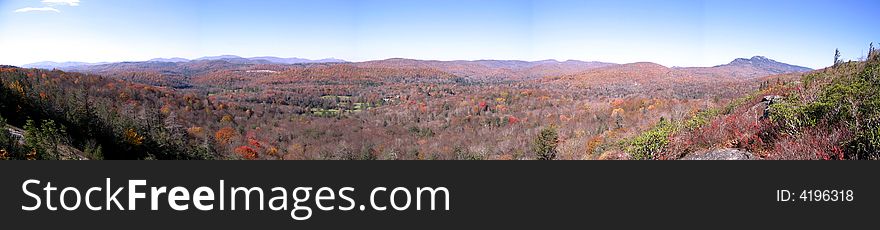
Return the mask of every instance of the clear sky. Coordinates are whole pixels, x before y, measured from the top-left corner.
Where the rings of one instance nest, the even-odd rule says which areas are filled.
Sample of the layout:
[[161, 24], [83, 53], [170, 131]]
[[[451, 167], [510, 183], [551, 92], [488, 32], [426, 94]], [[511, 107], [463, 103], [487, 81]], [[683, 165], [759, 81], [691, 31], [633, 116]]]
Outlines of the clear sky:
[[784, 62], [815, 68], [828, 66], [832, 62], [834, 49], [839, 47], [845, 59], [858, 59], [867, 51], [869, 42], [879, 42], [880, 1], [874, 0], [236, 0], [0, 0], [0, 64], [20, 65], [40, 61], [140, 61], [160, 57], [196, 58], [201, 56], [220, 55], [299, 57], [316, 59], [333, 57], [353, 61], [375, 60], [394, 57], [439, 60], [514, 59], [522, 60], [569, 59], [623, 63], [648, 61], [670, 66], [710, 66], [727, 63], [735, 58], [761, 55]]

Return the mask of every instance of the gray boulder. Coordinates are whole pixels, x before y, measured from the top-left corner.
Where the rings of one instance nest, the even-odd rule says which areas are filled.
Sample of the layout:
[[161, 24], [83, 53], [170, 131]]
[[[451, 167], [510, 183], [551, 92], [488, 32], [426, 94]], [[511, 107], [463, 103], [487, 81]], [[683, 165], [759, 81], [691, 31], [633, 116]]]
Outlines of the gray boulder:
[[720, 149], [706, 151], [689, 154], [680, 160], [755, 160], [756, 158], [752, 153], [736, 149], [728, 148]]
[[760, 118], [765, 119], [769, 118], [770, 108], [771, 105], [782, 102], [785, 98], [783, 96], [775, 95], [767, 95], [769, 96], [765, 96], [762, 100], [761, 103], [765, 104], [763, 112], [763, 114]]
[[757, 122], [758, 119], [765, 119], [769, 118], [770, 112], [770, 106], [777, 103], [784, 101], [784, 97], [777, 95], [769, 95], [762, 98], [760, 102], [752, 106], [748, 111], [748, 115], [755, 117]]

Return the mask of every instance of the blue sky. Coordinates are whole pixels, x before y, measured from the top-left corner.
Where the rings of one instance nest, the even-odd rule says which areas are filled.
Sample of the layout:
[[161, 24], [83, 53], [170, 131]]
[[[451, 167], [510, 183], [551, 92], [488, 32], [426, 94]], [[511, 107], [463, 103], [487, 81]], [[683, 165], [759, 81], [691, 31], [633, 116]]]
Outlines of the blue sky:
[[868, 42], [880, 42], [880, 32], [876, 28], [880, 0], [618, 0], [288, 0], [0, 0], [0, 64], [18, 65], [40, 61], [137, 61], [160, 57], [194, 58], [215, 55], [302, 57], [315, 59], [332, 57], [355, 61], [382, 59], [395, 57], [440, 60], [511, 59], [525, 60], [568, 59], [622, 63], [648, 61], [670, 66], [709, 66], [727, 63], [735, 58], [761, 55], [781, 61], [816, 68], [827, 66], [832, 62], [834, 49], [839, 47], [845, 59], [859, 59], [867, 50]]

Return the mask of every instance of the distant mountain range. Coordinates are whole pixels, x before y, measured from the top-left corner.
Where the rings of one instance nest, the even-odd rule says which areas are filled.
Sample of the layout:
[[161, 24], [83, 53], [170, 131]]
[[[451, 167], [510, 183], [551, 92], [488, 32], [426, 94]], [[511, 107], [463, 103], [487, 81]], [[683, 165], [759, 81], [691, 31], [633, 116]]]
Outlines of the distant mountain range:
[[[246, 64], [260, 63], [285, 64], [319, 63], [342, 63], [347, 61], [339, 59], [329, 58], [316, 60], [292, 57], [294, 58], [284, 58], [269, 56], [256, 57], [246, 58], [234, 55], [221, 55], [219, 56], [211, 56], [203, 57], [192, 60], [193, 61], [215, 61], [219, 60], [228, 61], [233, 63]], [[180, 58], [170, 58], [163, 62], [186, 62], [191, 60]]]
[[467, 61], [463, 60], [449, 61], [423, 60], [396, 58], [380, 60], [353, 63], [355, 66], [367, 68], [406, 68], [410, 69], [427, 68], [440, 70], [458, 76], [484, 80], [513, 80], [532, 79], [563, 74], [568, 74], [580, 72], [592, 69], [616, 65], [618, 65], [613, 63], [576, 61], [571, 60], [563, 62], [553, 60], [531, 61], [509, 60], [485, 60]]
[[344, 60], [331, 58], [325, 59], [314, 60], [298, 58], [282, 58], [267, 56], [269, 57], [258, 57], [248, 58], [251, 60], [264, 60], [275, 63], [289, 64], [310, 63], [337, 63], [348, 62]]
[[179, 62], [186, 62], [190, 61], [189, 59], [181, 58], [156, 58], [146, 61], [149, 62], [170, 62], [174, 63]]
[[107, 62], [96, 63], [76, 62], [59, 62], [46, 61], [42, 62], [38, 62], [24, 65], [23, 67], [28, 68], [50, 69], [57, 68], [67, 68], [81, 66], [99, 65], [104, 64], [110, 64]]
[[[231, 55], [222, 55], [220, 56], [211, 56], [203, 57], [191, 60], [189, 59], [176, 57], [172, 58], [157, 58], [151, 59], [145, 62], [172, 63], [178, 63], [196, 61], [226, 61], [237, 64], [292, 64], [315, 63], [341, 63], [348, 62], [344, 60], [331, 58], [315, 60], [300, 58], [284, 58], [267, 56], [259, 57], [244, 58], [239, 56]], [[47, 61], [43, 62], [32, 63], [21, 66], [27, 68], [51, 69], [55, 68], [62, 69], [67, 69], [75, 67], [92, 66], [96, 65], [111, 64], [111, 62], [90, 63], [84, 62], [56, 62]]]
[[159, 70], [169, 73], [182, 69], [199, 72], [209, 72], [220, 69], [236, 69], [253, 64], [272, 65], [306, 64], [317, 63], [341, 63], [362, 68], [436, 69], [458, 76], [480, 79], [511, 80], [533, 79], [551, 76], [559, 76], [575, 74], [588, 75], [599, 75], [611, 77], [621, 75], [664, 76], [693, 76], [720, 77], [736, 79], [750, 79], [758, 77], [787, 73], [805, 72], [813, 69], [779, 62], [762, 56], [755, 56], [751, 58], [738, 58], [727, 64], [710, 67], [675, 67], [669, 68], [658, 64], [647, 62], [620, 64], [600, 62], [587, 62], [574, 60], [562, 61], [553, 60], [531, 61], [509, 60], [441, 61], [396, 58], [361, 62], [349, 62], [338, 59], [326, 59], [314, 60], [298, 58], [260, 57], [245, 58], [233, 55], [203, 57], [191, 60], [183, 58], [158, 58], [143, 62], [95, 63], [73, 62], [42, 62], [25, 65], [24, 67], [50, 69], [55, 68], [68, 71], [79, 71], [103, 74], [116, 72], [120, 70], [137, 71]]

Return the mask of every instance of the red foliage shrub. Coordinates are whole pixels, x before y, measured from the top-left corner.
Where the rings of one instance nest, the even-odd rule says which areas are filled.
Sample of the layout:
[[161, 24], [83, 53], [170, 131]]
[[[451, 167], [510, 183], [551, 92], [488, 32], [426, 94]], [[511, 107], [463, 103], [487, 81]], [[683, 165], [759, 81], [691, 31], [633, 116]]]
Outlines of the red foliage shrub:
[[519, 122], [519, 119], [513, 116], [509, 116], [511, 117], [508, 117], [508, 123], [511, 124], [515, 124]]
[[675, 134], [670, 137], [670, 141], [665, 152], [657, 155], [657, 159], [677, 159], [683, 157], [688, 153], [702, 149], [725, 148], [735, 148], [744, 150], [761, 155], [760, 154], [773, 148], [773, 144], [776, 138], [775, 133], [776, 125], [768, 119], [758, 119], [744, 109], [738, 109], [730, 114], [717, 117], [713, 119], [707, 124], [694, 130], [685, 130]]
[[727, 126], [728, 135], [727, 140], [730, 141], [730, 147], [747, 150], [756, 153], [764, 150], [772, 140], [767, 140], [773, 138], [768, 135], [775, 132], [769, 131], [774, 128], [773, 123], [766, 119], [756, 122], [741, 118], [745, 116], [736, 116], [740, 119], [735, 119], [731, 121], [732, 123]]
[[674, 134], [669, 137], [669, 143], [664, 151], [656, 154], [655, 158], [659, 160], [673, 160], [678, 159], [684, 157], [688, 153], [693, 152], [695, 147], [693, 141], [695, 138], [693, 132], [679, 132]]
[[248, 146], [240, 146], [235, 149], [234, 152], [245, 159], [250, 160], [258, 159], [257, 158], [257, 152], [252, 148]]
[[825, 130], [814, 128], [810, 128], [800, 135], [794, 136], [790, 135], [786, 135], [776, 142], [773, 149], [768, 154], [767, 159], [786, 160], [843, 160], [844, 156], [843, 149], [840, 147], [842, 143], [850, 139], [852, 135], [848, 130], [844, 128], [837, 127], [830, 130]]
[[253, 147], [258, 149], [262, 148], [262, 144], [257, 140], [253, 139], [248, 139], [248, 144]]

